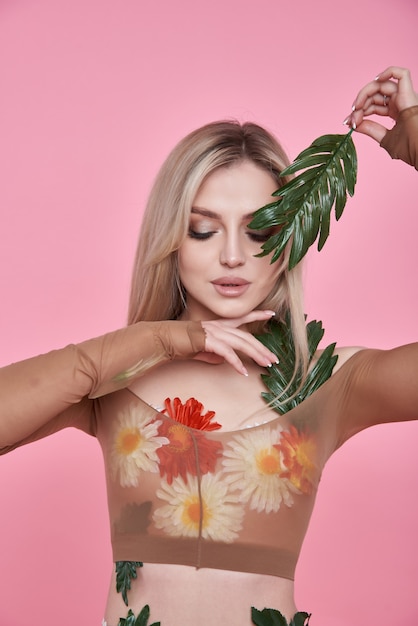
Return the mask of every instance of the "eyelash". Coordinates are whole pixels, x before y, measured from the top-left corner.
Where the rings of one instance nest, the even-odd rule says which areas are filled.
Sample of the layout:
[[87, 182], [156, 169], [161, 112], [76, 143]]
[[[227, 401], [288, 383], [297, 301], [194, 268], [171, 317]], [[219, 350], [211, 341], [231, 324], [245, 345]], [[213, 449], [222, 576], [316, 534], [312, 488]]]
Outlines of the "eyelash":
[[251, 240], [257, 243], [263, 243], [267, 241], [272, 235], [272, 233], [266, 233], [248, 232], [247, 234]]
[[[251, 231], [247, 231], [247, 235], [253, 242], [258, 243], [263, 243], [267, 241], [271, 237], [272, 233], [259, 233]], [[217, 231], [200, 232], [189, 229], [189, 237], [194, 239], [201, 240], [207, 240], [214, 235]]]
[[215, 232], [215, 231], [204, 232], [200, 232], [189, 229], [189, 237], [194, 239], [201, 240], [206, 240], [210, 238]]

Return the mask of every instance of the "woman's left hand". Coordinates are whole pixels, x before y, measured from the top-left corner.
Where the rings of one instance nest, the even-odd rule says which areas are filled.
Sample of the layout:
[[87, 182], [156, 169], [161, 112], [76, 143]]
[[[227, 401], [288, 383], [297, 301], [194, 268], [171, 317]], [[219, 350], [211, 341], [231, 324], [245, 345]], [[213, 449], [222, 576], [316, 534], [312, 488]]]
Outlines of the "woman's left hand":
[[418, 95], [414, 90], [409, 69], [392, 66], [386, 69], [373, 80], [365, 85], [359, 92], [353, 103], [353, 111], [343, 122], [358, 132], [368, 135], [380, 143], [388, 130], [384, 125], [366, 118], [372, 115], [377, 115], [390, 118], [396, 121], [399, 114], [402, 110], [418, 105]]

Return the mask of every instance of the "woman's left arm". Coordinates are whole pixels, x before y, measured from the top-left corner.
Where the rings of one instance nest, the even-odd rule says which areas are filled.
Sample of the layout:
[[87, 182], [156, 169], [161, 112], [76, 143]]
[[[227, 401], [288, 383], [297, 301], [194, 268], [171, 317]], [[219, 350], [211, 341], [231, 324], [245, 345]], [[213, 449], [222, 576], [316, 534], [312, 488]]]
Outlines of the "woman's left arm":
[[335, 376], [336, 383], [338, 377], [342, 378], [336, 386], [336, 393], [338, 397], [339, 415], [339, 445], [356, 433], [370, 426], [383, 423], [414, 420], [418, 420], [418, 343], [414, 343], [387, 350], [370, 349], [357, 352]]
[[[353, 104], [353, 112], [346, 118], [345, 123], [359, 132], [367, 135], [379, 142], [382, 147], [387, 150], [392, 158], [400, 159], [413, 166], [418, 170], [418, 95], [414, 90], [412, 80], [408, 69], [392, 66], [385, 70], [360, 90]], [[368, 119], [372, 115], [385, 117], [396, 121], [395, 126], [389, 130], [382, 124], [376, 121]]]

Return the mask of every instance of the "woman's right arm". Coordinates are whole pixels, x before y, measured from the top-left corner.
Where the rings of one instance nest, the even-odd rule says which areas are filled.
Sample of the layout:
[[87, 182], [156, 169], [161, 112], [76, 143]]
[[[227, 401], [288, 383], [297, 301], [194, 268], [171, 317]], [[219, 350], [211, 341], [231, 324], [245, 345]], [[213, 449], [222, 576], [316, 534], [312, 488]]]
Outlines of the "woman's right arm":
[[136, 378], [160, 364], [173, 359], [185, 359], [198, 358], [212, 362], [227, 361], [238, 371], [242, 372], [243, 365], [235, 351], [242, 352], [263, 366], [274, 361], [274, 355], [248, 333], [239, 329], [240, 325], [253, 321], [271, 318], [271, 312], [256, 311], [240, 319], [205, 322], [175, 321], [141, 322], [90, 340], [10, 365], [0, 369], [0, 453], [4, 453], [20, 445], [47, 435], [68, 426], [74, 426], [95, 435], [95, 424], [91, 399], [125, 388]]
[[[51, 432], [67, 426], [74, 425], [94, 435], [91, 398], [126, 387], [132, 379], [150, 368], [170, 359], [191, 357], [203, 349], [205, 344], [204, 331], [199, 323], [187, 322], [142, 322], [90, 340], [0, 368], [0, 449], [7, 448], [25, 439], [52, 421], [56, 422]], [[63, 414], [62, 420], [56, 419]]]

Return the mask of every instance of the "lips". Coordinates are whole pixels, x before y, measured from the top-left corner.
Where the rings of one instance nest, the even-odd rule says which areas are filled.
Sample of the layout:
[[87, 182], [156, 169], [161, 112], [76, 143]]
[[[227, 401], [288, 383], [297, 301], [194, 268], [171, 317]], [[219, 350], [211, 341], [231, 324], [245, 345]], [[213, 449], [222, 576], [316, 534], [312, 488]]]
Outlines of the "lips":
[[217, 293], [223, 296], [228, 297], [237, 297], [244, 294], [250, 285], [250, 282], [242, 278], [233, 276], [224, 276], [211, 281]]

